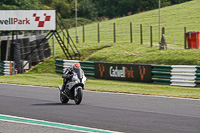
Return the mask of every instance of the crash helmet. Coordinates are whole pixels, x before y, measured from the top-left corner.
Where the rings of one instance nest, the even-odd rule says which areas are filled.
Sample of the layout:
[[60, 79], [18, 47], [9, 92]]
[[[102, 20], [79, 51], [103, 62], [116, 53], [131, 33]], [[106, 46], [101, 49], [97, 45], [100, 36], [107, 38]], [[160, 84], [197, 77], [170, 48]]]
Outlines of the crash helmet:
[[79, 78], [80, 79], [81, 79], [83, 75], [82, 76], [82, 71], [81, 67], [79, 63], [75, 63], [73, 66], [74, 73], [75, 71], [76, 73]]
[[79, 63], [75, 63], [73, 66], [73, 69], [80, 68], [81, 67]]

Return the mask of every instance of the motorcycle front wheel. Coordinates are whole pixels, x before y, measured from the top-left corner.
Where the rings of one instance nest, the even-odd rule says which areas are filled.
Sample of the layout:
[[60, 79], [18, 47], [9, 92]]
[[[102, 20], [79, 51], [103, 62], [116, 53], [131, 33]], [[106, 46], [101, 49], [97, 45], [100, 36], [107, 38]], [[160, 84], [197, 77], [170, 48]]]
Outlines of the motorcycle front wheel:
[[79, 88], [77, 92], [77, 94], [74, 99], [76, 105], [79, 105], [81, 103], [83, 95], [82, 89]]
[[66, 96], [61, 93], [60, 94], [60, 101], [63, 103], [68, 103], [69, 100]]

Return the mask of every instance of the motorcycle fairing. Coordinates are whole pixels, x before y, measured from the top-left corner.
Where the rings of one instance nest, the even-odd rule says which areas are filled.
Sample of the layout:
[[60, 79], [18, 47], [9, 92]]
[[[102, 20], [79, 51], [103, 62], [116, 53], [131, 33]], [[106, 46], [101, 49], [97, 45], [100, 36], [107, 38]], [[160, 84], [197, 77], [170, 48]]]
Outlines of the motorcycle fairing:
[[78, 83], [74, 82], [70, 82], [67, 84], [67, 87], [70, 91], [74, 86], [75, 85]]

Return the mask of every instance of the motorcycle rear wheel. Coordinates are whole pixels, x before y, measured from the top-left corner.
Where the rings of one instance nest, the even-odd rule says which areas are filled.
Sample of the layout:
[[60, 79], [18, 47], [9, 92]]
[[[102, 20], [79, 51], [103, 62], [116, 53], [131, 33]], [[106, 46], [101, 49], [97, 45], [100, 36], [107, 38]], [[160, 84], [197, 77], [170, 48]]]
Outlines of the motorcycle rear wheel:
[[76, 105], [79, 105], [81, 103], [83, 95], [82, 89], [78, 89], [77, 94], [74, 99]]
[[60, 94], [60, 101], [63, 103], [68, 103], [69, 100], [66, 96], [61, 93]]

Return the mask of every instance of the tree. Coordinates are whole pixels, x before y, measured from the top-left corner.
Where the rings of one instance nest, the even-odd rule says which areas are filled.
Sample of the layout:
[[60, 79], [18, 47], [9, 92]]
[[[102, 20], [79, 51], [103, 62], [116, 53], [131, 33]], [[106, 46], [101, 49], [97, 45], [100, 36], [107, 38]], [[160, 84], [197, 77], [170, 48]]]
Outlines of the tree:
[[57, 11], [61, 16], [63, 18], [69, 18], [71, 16], [72, 10], [73, 9], [71, 9], [69, 4], [62, 0], [53, 0], [51, 4], [51, 7]]
[[38, 0], [8, 0], [10, 1], [6, 0], [2, 0], [1, 2], [1, 6], [0, 9], [3, 10], [35, 10], [39, 9], [38, 4]]
[[[150, 10], [158, 8], [158, 0], [78, 0], [78, 16], [81, 17], [87, 18], [93, 20], [98, 17], [107, 17], [111, 18], [123, 16], [128, 14], [133, 14], [139, 12]], [[63, 18], [73, 18], [76, 16], [74, 15], [75, 9], [75, 0], [0, 0], [0, 10], [34, 10], [43, 9], [48, 10], [53, 9], [57, 11], [61, 16]], [[188, 1], [192, 1], [190, 0], [161, 0], [161, 3], [162, 7], [169, 6], [175, 4], [177, 4]]]
[[82, 0], [79, 4], [78, 13], [79, 17], [84, 17], [89, 19], [94, 20], [97, 18], [98, 14], [97, 10], [94, 3], [90, 0]]

